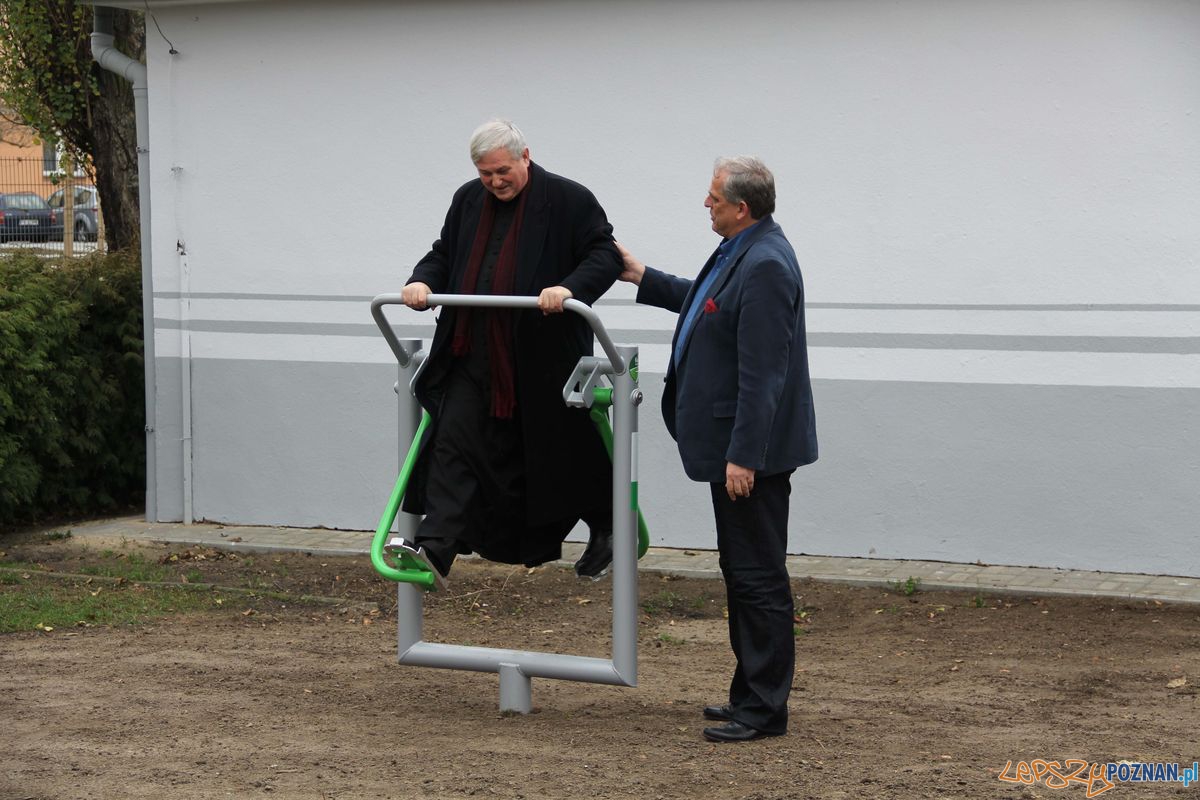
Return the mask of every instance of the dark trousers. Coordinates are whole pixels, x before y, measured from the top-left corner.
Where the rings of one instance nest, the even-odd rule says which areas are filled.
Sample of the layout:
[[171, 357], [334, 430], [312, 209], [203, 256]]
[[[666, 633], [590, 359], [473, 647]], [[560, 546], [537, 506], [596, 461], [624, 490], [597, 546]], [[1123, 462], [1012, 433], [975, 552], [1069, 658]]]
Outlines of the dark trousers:
[[776, 734], [786, 732], [789, 695], [795, 667], [794, 604], [785, 562], [791, 473], [792, 471], [756, 478], [751, 496], [730, 501], [724, 484], [710, 484], [716, 521], [719, 562], [726, 585], [730, 642], [738, 664], [728, 691], [733, 720], [763, 731]]
[[464, 358], [453, 367], [446, 380], [444, 399], [440, 410], [437, 434], [432, 441], [425, 497], [426, 514], [417, 531], [415, 543], [424, 547], [444, 574], [448, 573], [457, 553], [480, 549], [491, 539], [498, 543], [517, 539], [524, 522], [525, 482], [520, 425], [516, 419], [497, 419], [490, 416], [487, 384]]
[[[425, 491], [425, 515], [414, 538], [443, 574], [448, 574], [457, 554], [475, 551], [491, 559], [532, 566], [561, 558], [561, 541], [574, 525], [573, 519], [539, 528], [527, 524], [525, 463], [519, 419], [497, 419], [491, 416], [485, 360], [478, 358], [459, 359], [447, 376], [436, 436], [432, 440]], [[592, 531], [612, 531], [612, 514], [610, 505], [580, 513]], [[483, 352], [482, 346], [472, 352]]]

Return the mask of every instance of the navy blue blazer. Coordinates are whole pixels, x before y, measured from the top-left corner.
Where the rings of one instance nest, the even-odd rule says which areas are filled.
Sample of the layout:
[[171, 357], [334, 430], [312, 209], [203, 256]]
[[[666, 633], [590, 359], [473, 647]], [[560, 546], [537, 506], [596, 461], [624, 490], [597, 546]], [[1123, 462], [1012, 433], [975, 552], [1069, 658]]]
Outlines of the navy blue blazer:
[[[768, 215], [745, 239], [701, 302], [705, 304], [679, 356], [677, 369], [674, 356], [668, 368], [662, 406], [666, 427], [676, 440], [687, 476], [697, 481], [725, 483], [727, 461], [754, 470], [762, 476], [773, 475], [817, 460], [816, 427], [807, 356], [802, 277], [794, 251], [779, 225]], [[678, 348], [679, 326], [696, 290], [716, 261], [715, 251], [694, 282], [647, 267], [639, 288], [636, 301], [680, 313], [671, 348]]]

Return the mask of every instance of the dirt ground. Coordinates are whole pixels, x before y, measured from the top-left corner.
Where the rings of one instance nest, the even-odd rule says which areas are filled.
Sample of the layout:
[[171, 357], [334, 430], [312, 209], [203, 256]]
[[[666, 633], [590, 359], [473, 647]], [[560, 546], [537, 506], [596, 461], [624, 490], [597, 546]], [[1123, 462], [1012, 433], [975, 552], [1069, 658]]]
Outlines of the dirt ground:
[[[71, 627], [0, 635], [0, 799], [147, 798], [637, 798], [641, 800], [799, 800], [803, 798], [1001, 798], [1086, 797], [1082, 783], [1054, 789], [1049, 775], [1028, 784], [1000, 780], [1035, 759], [1190, 763], [1200, 756], [1197, 689], [1200, 678], [1200, 608], [1097, 599], [1033, 598], [876, 589], [797, 581], [797, 664], [789, 735], [736, 746], [704, 742], [700, 707], [722, 701], [733, 664], [726, 636], [721, 583], [642, 574], [638, 688], [622, 688], [534, 679], [534, 714], [499, 714], [497, 675], [399, 666], [395, 659], [394, 585], [375, 576], [366, 558], [235, 554], [157, 545], [141, 553], [171, 570], [172, 579], [254, 589], [254, 594], [225, 594], [211, 610], [158, 617], [136, 625]], [[427, 598], [425, 630], [427, 640], [610, 657], [610, 582], [581, 582], [565, 569], [514, 567], [459, 561], [448, 594]], [[33, 561], [54, 572], [80, 573], [103, 553], [78, 541], [25, 541], [0, 539], [7, 560]], [[1120, 784], [1091, 789], [1110, 798], [1178, 797], [1200, 792], [1196, 784]], [[301, 594], [337, 598], [337, 602], [300, 601]]]

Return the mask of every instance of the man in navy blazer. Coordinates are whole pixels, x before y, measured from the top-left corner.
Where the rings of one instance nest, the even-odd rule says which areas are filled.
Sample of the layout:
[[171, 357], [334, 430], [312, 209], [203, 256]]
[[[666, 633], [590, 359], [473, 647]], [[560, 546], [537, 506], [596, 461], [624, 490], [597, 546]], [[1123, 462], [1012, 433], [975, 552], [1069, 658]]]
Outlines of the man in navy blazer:
[[693, 282], [644, 265], [619, 243], [625, 267], [620, 279], [639, 285], [637, 301], [679, 313], [661, 407], [667, 427], [676, 440], [687, 476], [710, 484], [716, 522], [719, 560], [726, 586], [730, 640], [737, 662], [726, 704], [706, 707], [703, 716], [725, 724], [704, 729], [704, 737], [714, 741], [744, 741], [786, 733], [788, 698], [794, 673], [793, 598], [785, 563], [791, 473], [817, 459], [815, 420], [807, 358], [802, 277], [793, 248], [771, 216], [775, 206], [774, 176], [757, 157], [718, 158], [705, 204], [722, 242]]

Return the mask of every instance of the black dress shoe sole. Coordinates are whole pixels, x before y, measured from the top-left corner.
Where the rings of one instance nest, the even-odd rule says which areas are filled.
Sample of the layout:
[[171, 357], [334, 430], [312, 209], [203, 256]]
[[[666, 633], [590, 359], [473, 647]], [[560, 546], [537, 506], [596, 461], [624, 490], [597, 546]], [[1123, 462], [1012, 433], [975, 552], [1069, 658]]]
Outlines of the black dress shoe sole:
[[778, 736], [783, 734], [767, 732], [739, 725], [740, 730], [736, 733], [726, 732], [725, 726], [703, 729], [703, 737], [709, 741], [717, 743], [735, 743], [753, 741], [763, 738]]
[[704, 707], [702, 714], [705, 719], [717, 721], [733, 721], [725, 707], [710, 707]]

